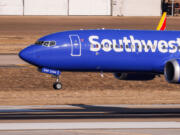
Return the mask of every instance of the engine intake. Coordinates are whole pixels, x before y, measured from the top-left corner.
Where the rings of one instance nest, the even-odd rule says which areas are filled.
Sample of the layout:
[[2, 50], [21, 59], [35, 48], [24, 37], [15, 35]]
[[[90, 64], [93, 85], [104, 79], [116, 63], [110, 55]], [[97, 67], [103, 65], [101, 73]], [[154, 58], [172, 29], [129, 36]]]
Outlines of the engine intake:
[[164, 73], [166, 80], [170, 83], [180, 83], [180, 61], [178, 58], [177, 60], [173, 60], [166, 63], [164, 71]]

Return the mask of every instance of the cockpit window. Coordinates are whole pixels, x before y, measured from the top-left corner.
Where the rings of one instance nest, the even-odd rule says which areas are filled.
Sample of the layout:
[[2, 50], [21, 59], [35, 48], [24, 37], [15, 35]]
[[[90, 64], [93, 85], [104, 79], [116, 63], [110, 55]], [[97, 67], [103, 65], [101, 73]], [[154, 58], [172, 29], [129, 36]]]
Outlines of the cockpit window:
[[50, 42], [48, 41], [46, 41], [42, 44], [45, 46], [49, 46], [50, 44]]
[[35, 44], [39, 45], [48, 46], [46, 47], [55, 46], [56, 45], [56, 41], [39, 41], [39, 40], [35, 42]]
[[50, 41], [50, 46], [55, 46], [56, 44], [56, 42], [54, 41]]
[[43, 41], [36, 41], [35, 44], [40, 45], [44, 44], [43, 43]]

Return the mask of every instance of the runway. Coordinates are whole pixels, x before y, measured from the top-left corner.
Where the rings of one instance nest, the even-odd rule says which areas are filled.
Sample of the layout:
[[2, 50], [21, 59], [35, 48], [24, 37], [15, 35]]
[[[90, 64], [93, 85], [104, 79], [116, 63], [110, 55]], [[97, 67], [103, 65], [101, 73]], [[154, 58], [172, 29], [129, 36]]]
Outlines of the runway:
[[84, 130], [91, 129], [95, 130], [96, 129], [180, 129], [180, 122], [61, 122], [59, 123], [1, 123], [0, 126], [0, 130], [48, 130]]
[[[51, 129], [99, 129], [108, 128], [113, 129], [113, 128], [117, 129], [122, 128], [180, 128], [180, 105], [55, 105], [53, 106], [0, 106], [0, 130], [7, 129], [11, 130], [16, 129], [21, 129], [18, 127], [22, 127], [22, 129], [28, 129], [28, 127], [32, 127], [29, 129], [48, 129], [47, 125]], [[8, 124], [6, 123], [10, 123], [13, 125]]]
[[121, 129], [113, 130], [115, 129], [104, 130], [100, 129], [102, 130], [35, 130], [29, 131], [31, 130], [23, 131], [1, 131], [0, 134], [5, 135], [179, 135], [180, 131], [179, 129]]
[[180, 122], [180, 105], [93, 105], [77, 104], [73, 104], [71, 105], [58, 105], [31, 106], [0, 106], [0, 123], [4, 123], [9, 122], [13, 123], [16, 122], [31, 122], [35, 121], [38, 123], [44, 122], [42, 123], [51, 122], [137, 122], [137, 118], [139, 123], [140, 122], [155, 122], [153, 121], [160, 122]]
[[6, 135], [7, 134], [35, 134], [42, 133], [65, 134], [69, 135], [80, 134], [116, 134], [137, 135], [135, 134], [142, 135], [146, 134], [151, 135], [164, 135], [168, 134], [179, 135], [180, 131], [180, 105], [117, 105], [82, 105], [84, 104], [77, 105], [61, 105], [27, 106], [0, 106], [0, 134]]

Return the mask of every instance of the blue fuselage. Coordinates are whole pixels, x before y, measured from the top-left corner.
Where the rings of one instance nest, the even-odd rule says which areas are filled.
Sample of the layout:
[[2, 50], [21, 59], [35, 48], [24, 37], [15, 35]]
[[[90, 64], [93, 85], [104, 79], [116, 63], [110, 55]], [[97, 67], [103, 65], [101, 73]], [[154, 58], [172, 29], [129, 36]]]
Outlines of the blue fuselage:
[[124, 30], [79, 30], [77, 31], [68, 31], [56, 33], [49, 35], [39, 39], [37, 43], [30, 46], [26, 48], [20, 52], [20, 57], [26, 61], [38, 67], [42, 68], [46, 68], [58, 70], [63, 71], [93, 71], [116, 72], [142, 72], [163, 73], [165, 64], [167, 61], [180, 58], [180, 31], [158, 31]]

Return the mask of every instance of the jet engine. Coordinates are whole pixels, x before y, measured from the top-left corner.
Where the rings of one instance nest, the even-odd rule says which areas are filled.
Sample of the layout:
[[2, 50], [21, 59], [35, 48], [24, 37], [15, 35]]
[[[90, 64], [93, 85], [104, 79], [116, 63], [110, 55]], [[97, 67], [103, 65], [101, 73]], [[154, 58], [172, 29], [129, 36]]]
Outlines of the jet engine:
[[126, 80], [128, 75], [127, 73], [114, 73], [115, 78], [121, 80]]
[[169, 83], [180, 83], [180, 59], [176, 59], [178, 60], [172, 60], [166, 63], [164, 70], [164, 74], [166, 79]]
[[114, 73], [115, 78], [116, 78], [120, 80], [127, 80], [138, 81], [142, 81], [153, 80], [154, 79], [156, 75], [155, 74], [143, 73]]

